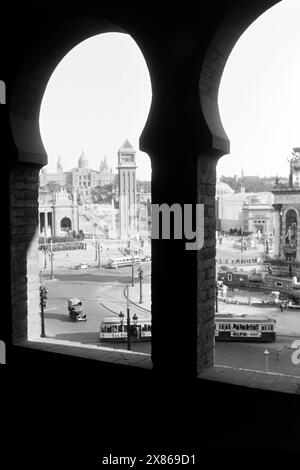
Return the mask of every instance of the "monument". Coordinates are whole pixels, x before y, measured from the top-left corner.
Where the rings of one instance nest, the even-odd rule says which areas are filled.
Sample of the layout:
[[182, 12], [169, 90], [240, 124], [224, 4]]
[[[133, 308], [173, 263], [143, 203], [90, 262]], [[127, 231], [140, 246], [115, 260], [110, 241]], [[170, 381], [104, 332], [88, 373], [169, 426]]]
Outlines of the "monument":
[[135, 156], [136, 152], [127, 139], [120, 148], [118, 152], [118, 166], [119, 198], [119, 239], [129, 239], [135, 237], [137, 234], [137, 209], [136, 186], [136, 161]]

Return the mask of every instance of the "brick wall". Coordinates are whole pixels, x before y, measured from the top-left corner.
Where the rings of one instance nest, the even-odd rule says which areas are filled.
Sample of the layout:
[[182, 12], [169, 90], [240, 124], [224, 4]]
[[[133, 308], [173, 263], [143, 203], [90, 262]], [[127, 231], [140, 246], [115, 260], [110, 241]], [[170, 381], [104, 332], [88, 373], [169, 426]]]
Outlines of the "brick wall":
[[198, 295], [197, 308], [198, 314], [197, 335], [198, 357], [198, 373], [210, 366], [214, 364], [214, 315], [216, 275], [215, 268], [216, 243], [215, 234], [216, 227], [215, 210], [216, 161], [210, 157], [202, 155], [198, 167], [198, 202], [205, 205], [204, 216], [204, 245], [198, 254], [198, 276], [197, 289]]
[[16, 165], [11, 169], [10, 180], [10, 199], [11, 209], [10, 213], [11, 227], [11, 283], [12, 305], [12, 317], [13, 325], [12, 334], [14, 343], [40, 336], [39, 289], [38, 248], [38, 180], [39, 168], [23, 164], [21, 165]]

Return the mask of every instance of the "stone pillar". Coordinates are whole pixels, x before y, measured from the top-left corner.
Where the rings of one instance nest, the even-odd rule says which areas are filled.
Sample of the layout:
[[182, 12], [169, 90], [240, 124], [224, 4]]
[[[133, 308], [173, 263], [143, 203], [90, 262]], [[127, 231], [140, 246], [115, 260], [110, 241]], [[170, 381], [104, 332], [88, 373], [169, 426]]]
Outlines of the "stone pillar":
[[277, 204], [274, 204], [273, 206], [275, 210], [275, 213], [274, 218], [275, 216], [274, 225], [275, 230], [274, 245], [274, 249], [273, 254], [274, 258], [279, 258], [280, 256], [280, 248], [281, 242], [280, 244], [281, 237], [280, 228], [281, 224], [280, 217], [280, 211], [282, 206]]
[[300, 222], [297, 218], [297, 244], [296, 257], [296, 261], [300, 262]]

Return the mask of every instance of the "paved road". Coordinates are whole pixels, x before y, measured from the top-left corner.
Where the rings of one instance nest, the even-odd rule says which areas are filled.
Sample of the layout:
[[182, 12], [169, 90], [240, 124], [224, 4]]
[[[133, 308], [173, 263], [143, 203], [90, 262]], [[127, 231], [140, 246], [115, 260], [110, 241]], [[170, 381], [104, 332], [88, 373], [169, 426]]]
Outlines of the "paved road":
[[[216, 341], [215, 354], [215, 363], [219, 365], [263, 371], [276, 372], [276, 373], [294, 375], [300, 377], [300, 365], [293, 364], [292, 359], [292, 355], [295, 351], [292, 347], [292, 342], [297, 338], [292, 338], [288, 336], [277, 335], [276, 341], [271, 343], [258, 343], [232, 342]], [[265, 350], [269, 351], [267, 369], [266, 366], [266, 357], [264, 353]], [[280, 347], [281, 352], [277, 352]]]
[[[117, 316], [121, 310], [126, 316], [126, 301], [123, 294], [126, 283], [131, 283], [131, 267], [124, 267], [117, 270], [105, 269], [98, 270], [93, 268], [87, 272], [62, 270], [56, 274], [54, 280], [49, 280], [49, 275], [44, 275], [44, 282], [48, 289], [48, 300], [45, 315], [46, 336], [62, 340], [75, 341], [84, 344], [99, 345], [99, 329], [100, 323], [105, 316]], [[87, 315], [87, 322], [70, 322], [67, 307], [67, 299], [71, 297], [79, 297], [83, 302], [84, 310]], [[140, 318], [149, 318], [150, 314], [147, 310], [145, 302], [141, 307], [131, 304], [131, 314], [135, 313]], [[151, 263], [144, 263], [145, 277], [143, 281], [144, 290], [151, 284]], [[151, 352], [151, 342], [147, 343], [132, 343], [132, 350], [149, 353]], [[127, 348], [127, 343], [103, 343], [103, 345], [118, 348]], [[138, 282], [136, 288], [138, 289]]]

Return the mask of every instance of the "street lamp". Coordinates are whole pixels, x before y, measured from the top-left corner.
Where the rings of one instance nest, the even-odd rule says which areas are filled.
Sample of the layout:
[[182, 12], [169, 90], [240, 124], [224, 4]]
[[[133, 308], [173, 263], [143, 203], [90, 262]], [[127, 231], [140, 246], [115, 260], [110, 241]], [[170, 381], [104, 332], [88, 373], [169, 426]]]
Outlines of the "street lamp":
[[269, 354], [270, 354], [268, 350], [265, 350], [263, 354], [265, 355], [266, 365], [266, 370], [268, 373], [268, 358]]
[[134, 280], [134, 250], [132, 247], [132, 286], [134, 286], [135, 285]]
[[243, 252], [243, 226], [241, 226], [241, 252]]
[[120, 311], [119, 316], [121, 325], [123, 328], [123, 323], [124, 315], [122, 311]]
[[101, 246], [99, 240], [98, 242], [98, 268], [101, 269], [101, 255], [100, 250], [101, 252]]
[[44, 247], [43, 245], [44, 251], [44, 269], [48, 268], [47, 267], [47, 256], [46, 241], [46, 231], [44, 226]]
[[136, 314], [134, 314], [132, 318], [133, 318], [134, 326], [135, 326], [136, 338], [139, 339], [140, 337], [140, 332], [137, 325], [138, 318]]
[[50, 253], [49, 253], [51, 265], [50, 279], [53, 279], [54, 278], [53, 271], [53, 257], [54, 259], [53, 246], [52, 239], [51, 237], [50, 244]]
[[47, 295], [48, 290], [44, 285], [43, 287], [42, 277], [42, 273], [40, 270], [40, 289], [39, 287], [40, 293], [40, 298], [41, 318], [41, 332], [40, 336], [42, 337], [46, 337], [45, 330], [44, 309], [46, 307]]
[[138, 270], [139, 274], [140, 286], [140, 296], [139, 303], [143, 303], [142, 290], [142, 285], [143, 273], [143, 269], [141, 264], [141, 262]]
[[129, 285], [126, 286], [127, 294], [127, 349], [130, 350], [131, 350], [131, 335], [130, 316], [130, 312], [129, 301], [130, 303], [129, 296]]

